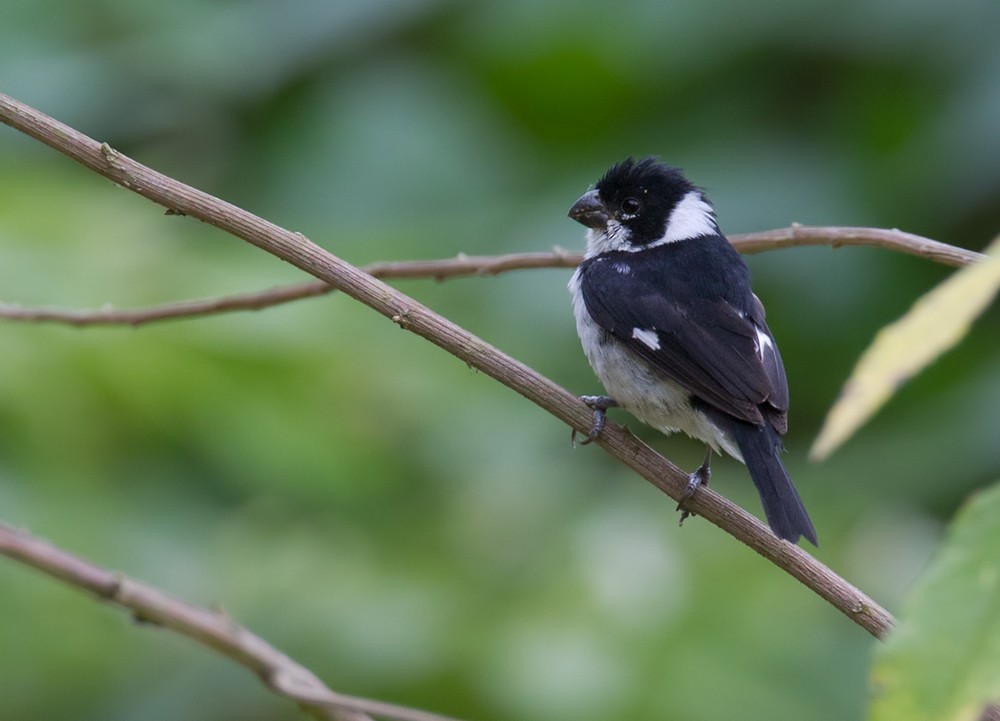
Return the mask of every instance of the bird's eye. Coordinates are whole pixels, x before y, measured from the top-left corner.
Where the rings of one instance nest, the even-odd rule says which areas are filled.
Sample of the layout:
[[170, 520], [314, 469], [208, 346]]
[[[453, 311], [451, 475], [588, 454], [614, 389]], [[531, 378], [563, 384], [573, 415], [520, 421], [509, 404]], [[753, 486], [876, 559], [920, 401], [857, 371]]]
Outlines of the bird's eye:
[[627, 197], [622, 202], [622, 209], [625, 214], [630, 215], [635, 215], [641, 210], [641, 203], [637, 198], [631, 197]]

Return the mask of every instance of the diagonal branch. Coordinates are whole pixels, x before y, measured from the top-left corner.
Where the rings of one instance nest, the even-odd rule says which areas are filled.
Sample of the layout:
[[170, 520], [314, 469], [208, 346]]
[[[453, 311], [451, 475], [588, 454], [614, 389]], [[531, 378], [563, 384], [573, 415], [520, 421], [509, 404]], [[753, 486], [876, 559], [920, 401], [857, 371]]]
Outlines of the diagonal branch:
[[[0, 302], [0, 318], [25, 322], [53, 322], [79, 327], [111, 325], [128, 325], [136, 327], [154, 322], [240, 311], [256, 310], [332, 292], [335, 288], [323, 282], [312, 281], [304, 283], [218, 298], [175, 302], [134, 310], [73, 310], [50, 308], [31, 308]], [[731, 242], [743, 253], [755, 253], [775, 249], [808, 245], [828, 245], [834, 247], [849, 245], [867, 245], [886, 248], [954, 266], [966, 265], [984, 259], [981, 254], [901, 231], [872, 228], [830, 227], [812, 227], [793, 225], [789, 228], [731, 236]], [[550, 252], [523, 253], [488, 256], [468, 256], [461, 254], [451, 259], [381, 262], [361, 267], [364, 271], [377, 278], [433, 278], [437, 280], [470, 275], [495, 275], [515, 270], [539, 268], [572, 268], [580, 263], [583, 254], [557, 249]]]
[[217, 651], [252, 671], [273, 691], [294, 701], [315, 718], [336, 721], [372, 721], [369, 714], [399, 721], [456, 721], [445, 716], [368, 699], [342, 695], [331, 690], [310, 671], [237, 623], [225, 613], [192, 605], [171, 596], [156, 588], [94, 564], [27, 533], [0, 523], [0, 554], [21, 562], [131, 612], [136, 620], [175, 631]]
[[[527, 398], [579, 432], [589, 432], [592, 411], [575, 396], [527, 366], [412, 299], [306, 239], [235, 206], [157, 172], [55, 120], [0, 93], [0, 120], [61, 152], [99, 174], [175, 212], [196, 218], [245, 240], [325, 282], [441, 348]], [[685, 505], [790, 574], [878, 638], [884, 635], [892, 624], [892, 616], [874, 601], [802, 549], [776, 538], [759, 520], [710, 489], [699, 490]], [[688, 475], [618, 425], [609, 422], [596, 444], [677, 501], [682, 498]]]

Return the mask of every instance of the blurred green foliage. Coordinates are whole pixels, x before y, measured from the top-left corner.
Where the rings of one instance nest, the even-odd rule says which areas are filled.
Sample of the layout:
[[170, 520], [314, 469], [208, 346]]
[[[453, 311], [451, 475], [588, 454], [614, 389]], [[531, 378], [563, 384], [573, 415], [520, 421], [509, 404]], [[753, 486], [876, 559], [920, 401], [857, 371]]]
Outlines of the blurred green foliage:
[[[274, 309], [130, 330], [0, 324], [0, 518], [197, 603], [216, 603], [345, 693], [368, 695], [475, 719], [857, 719], [864, 715], [871, 638], [786, 576], [696, 518], [678, 530], [671, 502], [593, 448], [571, 449], [568, 429], [487, 378], [341, 296]], [[564, 212], [610, 163], [630, 154], [660, 154], [709, 190], [730, 233], [805, 223], [898, 227], [978, 250], [1000, 229], [1000, 6], [990, 0], [834, 2], [445, 2], [438, 0], [256, 1], [8, 0], [0, 6], [0, 89], [169, 174], [301, 232], [352, 262], [581, 247], [581, 233]], [[963, 345], [914, 381], [859, 437], [822, 466], [805, 462], [805, 450], [855, 359], [876, 331], [948, 272], [928, 262], [875, 250], [808, 248], [758, 256], [749, 260], [786, 359], [793, 399], [787, 461], [821, 534], [820, 558], [892, 608], [922, 570], [946, 520], [970, 492], [999, 475], [998, 315], [987, 313]], [[300, 280], [300, 273], [210, 228], [163, 212], [4, 127], [0, 131], [0, 300], [29, 304], [127, 307], [255, 289]], [[183, 640], [126, 623], [120, 614], [11, 563], [0, 563], [0, 702], [8, 719], [272, 720], [297, 714], [248, 674]], [[532, 271], [492, 278], [404, 282], [399, 287], [575, 391], [599, 390], [576, 342], [563, 271]], [[713, 483], [755, 513], [759, 504], [741, 466], [720, 460]], [[697, 465], [699, 445], [638, 430], [679, 464]]]
[[870, 718], [874, 721], [960, 721], [992, 718], [1000, 702], [1000, 638], [995, 631], [1000, 623], [1000, 562], [995, 551], [1000, 543], [1000, 485], [996, 484], [974, 496], [960, 511], [941, 551], [907, 599], [899, 623], [885, 643], [877, 648], [872, 676], [875, 697]]

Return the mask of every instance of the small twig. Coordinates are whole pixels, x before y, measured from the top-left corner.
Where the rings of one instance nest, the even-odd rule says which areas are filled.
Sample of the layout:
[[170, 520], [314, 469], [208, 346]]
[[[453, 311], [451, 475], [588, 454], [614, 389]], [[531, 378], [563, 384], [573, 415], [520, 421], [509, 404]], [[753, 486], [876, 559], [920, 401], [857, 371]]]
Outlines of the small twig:
[[[26, 322], [50, 322], [80, 327], [114, 325], [128, 325], [136, 327], [154, 322], [204, 316], [237, 311], [258, 310], [289, 302], [330, 293], [336, 289], [326, 283], [313, 281], [299, 284], [213, 299], [182, 301], [133, 310], [74, 310], [50, 308], [32, 308], [0, 302], [0, 318]], [[982, 260], [981, 254], [901, 231], [872, 228], [832, 227], [810, 227], [794, 225], [789, 228], [732, 236], [731, 241], [740, 251], [749, 254], [775, 249], [807, 245], [828, 245], [834, 247], [848, 245], [881, 247], [925, 258], [948, 265], [959, 266]], [[405, 278], [433, 278], [438, 280], [470, 275], [494, 275], [523, 269], [574, 267], [583, 259], [581, 254], [558, 249], [549, 252], [524, 253], [490, 256], [458, 256], [451, 259], [381, 262], [362, 267], [368, 274], [382, 279]]]
[[175, 631], [217, 651], [252, 671], [271, 689], [297, 703], [316, 718], [338, 721], [371, 721], [369, 714], [399, 721], [456, 721], [448, 717], [378, 701], [339, 694], [330, 689], [310, 671], [240, 625], [225, 613], [196, 606], [177, 599], [154, 587], [101, 567], [61, 549], [46, 541], [0, 523], [0, 554], [25, 564], [131, 612], [137, 620]]
[[805, 226], [794, 224], [788, 228], [732, 236], [731, 241], [742, 253], [753, 254], [773, 249], [806, 246], [868, 246], [879, 247], [931, 260], [942, 264], [959, 267], [983, 260], [985, 256], [981, 253], [961, 248], [897, 229], [885, 229], [861, 227], [821, 226]]
[[[0, 93], [0, 120], [44, 143], [98, 173], [173, 211], [207, 222], [258, 247], [316, 277], [436, 345], [527, 398], [579, 432], [589, 432], [592, 411], [574, 395], [488, 343], [356, 267], [336, 257], [299, 234], [289, 231], [235, 206], [157, 172], [47, 116]], [[793, 576], [878, 638], [884, 635], [892, 624], [892, 616], [877, 603], [799, 547], [776, 538], [759, 520], [712, 490], [704, 488], [685, 502], [688, 509], [710, 521]], [[689, 479], [685, 473], [619, 426], [609, 422], [596, 444], [676, 500], [681, 499]]]
[[0, 302], [0, 318], [8, 320], [35, 323], [54, 323], [78, 327], [125, 325], [136, 327], [156, 322], [194, 318], [238, 311], [258, 310], [305, 298], [327, 294], [335, 290], [330, 285], [320, 282], [311, 282], [260, 291], [217, 298], [174, 302], [133, 310], [118, 310], [110, 308], [87, 310], [29, 307]]

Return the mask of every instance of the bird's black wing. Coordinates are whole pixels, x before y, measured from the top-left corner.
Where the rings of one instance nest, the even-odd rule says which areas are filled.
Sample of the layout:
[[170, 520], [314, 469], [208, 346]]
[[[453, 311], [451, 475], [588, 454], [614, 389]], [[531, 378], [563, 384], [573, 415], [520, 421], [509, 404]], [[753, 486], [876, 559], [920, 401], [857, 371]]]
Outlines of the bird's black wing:
[[753, 295], [750, 307], [743, 312], [722, 296], [699, 292], [697, 284], [683, 278], [667, 289], [659, 279], [634, 267], [625, 273], [621, 264], [596, 257], [581, 269], [580, 287], [587, 310], [597, 324], [667, 376], [689, 390], [695, 397], [734, 417], [759, 425], [766, 419], [780, 433], [784, 433], [788, 392], [781, 358], [763, 318], [763, 308]]
[[778, 412], [770, 414], [772, 424], [780, 434], [784, 435], [787, 429], [787, 413], [789, 406], [789, 393], [786, 375], [781, 356], [772, 334], [766, 323], [764, 307], [756, 295], [752, 294], [752, 306], [749, 312], [748, 316], [757, 328], [770, 340], [770, 345], [759, 350], [764, 370], [770, 384], [771, 392], [767, 399], [768, 406]]

